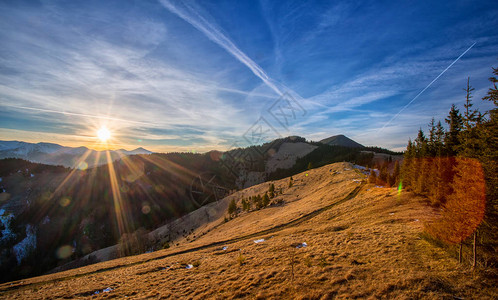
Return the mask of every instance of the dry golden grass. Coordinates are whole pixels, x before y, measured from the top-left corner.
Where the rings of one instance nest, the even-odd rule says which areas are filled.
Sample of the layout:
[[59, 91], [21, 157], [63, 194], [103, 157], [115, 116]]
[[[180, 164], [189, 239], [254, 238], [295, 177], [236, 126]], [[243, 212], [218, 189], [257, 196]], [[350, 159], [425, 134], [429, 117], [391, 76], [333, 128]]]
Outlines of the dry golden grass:
[[[194, 231], [197, 237], [192, 243], [182, 239], [179, 246], [157, 252], [119, 259], [60, 273], [0, 285], [0, 298], [125, 298], [189, 298], [198, 299], [213, 298], [292, 299], [341, 299], [360, 298], [383, 299], [453, 299], [457, 297], [468, 299], [498, 299], [497, 278], [485, 278], [477, 272], [473, 273], [445, 252], [420, 237], [423, 221], [433, 214], [432, 210], [423, 204], [423, 200], [408, 194], [398, 195], [395, 189], [364, 185], [354, 197], [346, 198], [361, 184], [352, 180], [363, 177], [347, 164], [341, 163], [317, 169], [295, 176], [295, 185], [290, 189], [284, 188], [284, 205], [243, 214], [227, 223], [218, 218]], [[265, 191], [269, 184], [262, 184], [234, 194], [237, 199]], [[329, 208], [301, 221], [294, 220], [323, 207]], [[295, 245], [306, 241], [308, 246], [298, 249]], [[289, 180], [274, 182], [277, 189]], [[95, 291], [112, 290], [95, 296]], [[253, 243], [258, 238], [264, 238], [265, 242]], [[266, 229], [265, 234], [256, 234]]]

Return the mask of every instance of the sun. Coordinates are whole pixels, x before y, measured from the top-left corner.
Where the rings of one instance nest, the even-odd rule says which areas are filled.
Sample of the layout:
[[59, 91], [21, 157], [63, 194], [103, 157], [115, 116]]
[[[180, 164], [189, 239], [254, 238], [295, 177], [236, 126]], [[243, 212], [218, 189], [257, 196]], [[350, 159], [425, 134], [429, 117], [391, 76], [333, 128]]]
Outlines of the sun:
[[104, 126], [97, 131], [97, 136], [101, 142], [106, 142], [111, 136], [111, 134], [109, 130]]

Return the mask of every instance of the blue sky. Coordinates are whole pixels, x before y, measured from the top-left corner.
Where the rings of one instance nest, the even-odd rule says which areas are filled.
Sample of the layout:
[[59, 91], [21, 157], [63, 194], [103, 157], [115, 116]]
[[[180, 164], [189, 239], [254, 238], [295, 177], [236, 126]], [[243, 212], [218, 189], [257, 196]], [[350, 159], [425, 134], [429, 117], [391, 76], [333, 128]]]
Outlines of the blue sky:
[[[498, 9], [494, 1], [197, 1], [1, 1], [0, 6], [0, 139], [51, 142], [72, 146], [101, 147], [96, 140], [96, 130], [105, 125], [112, 133], [111, 148], [135, 148], [140, 146], [156, 151], [189, 151], [226, 150], [236, 145], [243, 146], [260, 141], [252, 138], [255, 129], [267, 130], [266, 139], [297, 134], [313, 141], [337, 134], [344, 134], [365, 145], [375, 145], [398, 150], [403, 149], [409, 137], [414, 137], [419, 127], [425, 128], [432, 117], [443, 120], [452, 103], [462, 106], [467, 76], [475, 88], [475, 105], [482, 110], [490, 109], [489, 105], [480, 100], [490, 86], [487, 79], [491, 74], [491, 67], [498, 67]], [[454, 64], [408, 106], [411, 101], [453, 62]], [[280, 113], [291, 105], [285, 121]]]

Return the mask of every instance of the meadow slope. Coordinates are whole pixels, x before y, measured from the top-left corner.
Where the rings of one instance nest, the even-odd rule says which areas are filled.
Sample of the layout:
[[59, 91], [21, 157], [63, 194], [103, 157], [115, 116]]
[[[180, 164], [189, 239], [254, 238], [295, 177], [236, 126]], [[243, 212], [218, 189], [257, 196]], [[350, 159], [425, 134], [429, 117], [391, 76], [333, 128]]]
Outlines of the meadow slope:
[[[273, 182], [277, 190], [284, 191], [276, 197], [284, 203], [251, 212], [242, 212], [235, 218], [225, 223], [225, 211], [229, 201], [246, 197], [264, 193], [268, 188], [268, 182], [235, 193], [220, 201], [190, 214], [177, 224], [177, 228], [189, 229], [187, 235], [178, 235], [171, 248], [150, 253], [108, 261], [73, 270], [7, 283], [0, 285], [0, 297], [8, 299], [94, 298], [220, 298], [339, 299], [347, 298], [446, 299], [498, 299], [496, 277], [483, 276], [481, 272], [473, 272], [447, 253], [422, 237], [423, 222], [437, 213], [425, 204], [423, 199], [408, 193], [398, 193], [397, 189], [376, 187], [365, 183], [365, 176], [348, 163], [337, 163], [308, 171], [294, 176], [294, 187], [288, 188], [288, 178]], [[205, 222], [194, 222], [200, 214], [208, 215]]]

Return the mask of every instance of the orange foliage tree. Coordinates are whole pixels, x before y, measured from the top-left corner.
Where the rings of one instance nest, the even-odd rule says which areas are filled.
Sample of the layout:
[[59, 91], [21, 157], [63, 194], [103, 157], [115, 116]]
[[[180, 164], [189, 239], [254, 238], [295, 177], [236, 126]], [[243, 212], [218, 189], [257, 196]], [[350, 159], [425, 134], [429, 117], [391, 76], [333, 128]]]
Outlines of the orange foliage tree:
[[460, 244], [473, 233], [474, 233], [483, 220], [485, 212], [486, 194], [484, 173], [479, 160], [468, 158], [457, 158], [457, 172], [452, 183], [453, 193], [449, 195], [439, 217], [433, 221], [426, 224], [426, 231], [434, 237], [450, 244]]

